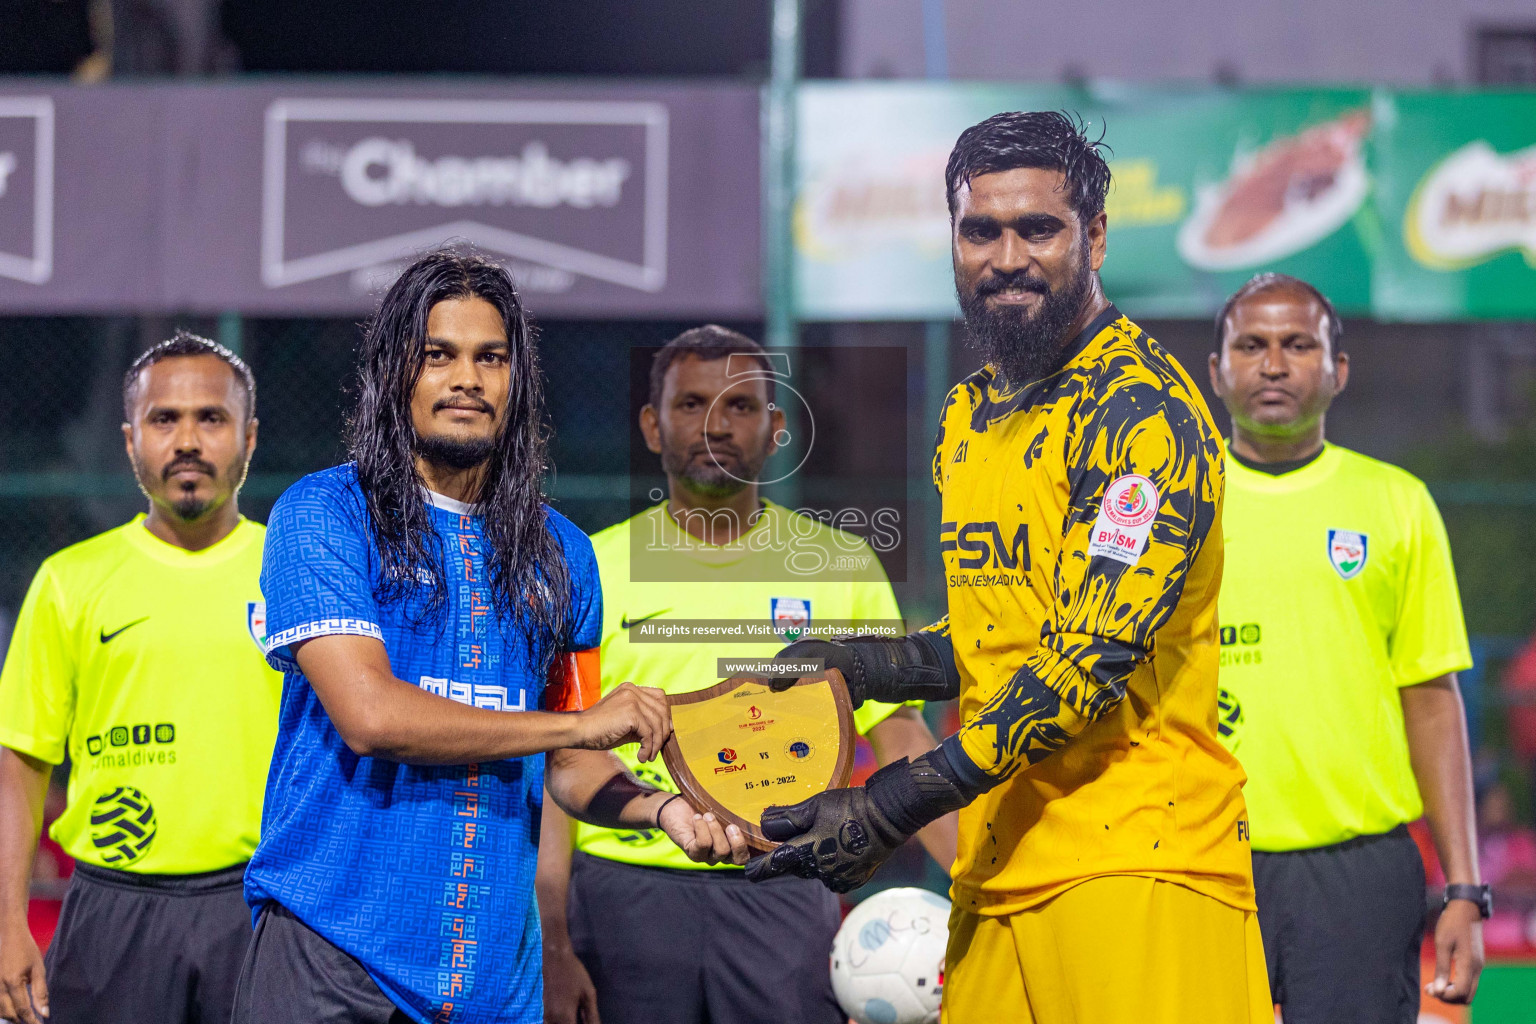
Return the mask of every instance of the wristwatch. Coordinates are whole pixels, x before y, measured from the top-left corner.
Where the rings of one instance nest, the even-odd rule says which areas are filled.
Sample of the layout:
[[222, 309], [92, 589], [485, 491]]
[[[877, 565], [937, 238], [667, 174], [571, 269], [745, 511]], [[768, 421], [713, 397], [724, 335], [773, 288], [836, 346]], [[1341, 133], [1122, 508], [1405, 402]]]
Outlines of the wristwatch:
[[1482, 919], [1487, 920], [1492, 915], [1492, 897], [1490, 885], [1450, 884], [1445, 887], [1442, 908], [1452, 900], [1468, 900], [1477, 904]]

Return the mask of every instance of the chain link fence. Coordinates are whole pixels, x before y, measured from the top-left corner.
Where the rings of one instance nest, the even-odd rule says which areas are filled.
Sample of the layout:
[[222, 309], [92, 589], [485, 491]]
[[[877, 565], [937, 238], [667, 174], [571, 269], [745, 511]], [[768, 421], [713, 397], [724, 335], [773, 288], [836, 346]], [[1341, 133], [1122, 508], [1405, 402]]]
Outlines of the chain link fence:
[[[129, 470], [120, 435], [122, 375], [136, 355], [182, 326], [232, 346], [252, 365], [258, 384], [259, 443], [241, 499], [244, 514], [264, 522], [276, 497], [298, 477], [345, 459], [342, 438], [360, 329], [357, 320], [128, 317], [0, 317], [0, 347], [7, 353], [9, 372], [0, 376], [0, 652], [5, 649], [15, 614], [37, 567], [48, 554], [128, 520], [145, 506]], [[1448, 526], [1477, 666], [1461, 677], [1481, 783], [1499, 772], [1528, 819], [1536, 802], [1531, 772], [1507, 725], [1515, 693], [1499, 684], [1505, 665], [1536, 622], [1536, 561], [1522, 541], [1536, 534], [1536, 325], [1395, 325], [1351, 322], [1345, 334], [1355, 373], [1329, 418], [1329, 435], [1337, 442], [1404, 466], [1428, 481]], [[937, 383], [958, 380], [976, 363], [945, 324], [808, 325], [802, 339], [810, 347], [880, 348], [906, 361], [906, 431], [870, 426], [871, 392], [847, 374], [821, 383], [812, 401], [833, 412], [793, 492], [768, 494], [784, 502], [850, 492], [871, 450], [905, 446], [911, 537], [897, 596], [910, 623], [929, 621], [943, 609], [943, 587], [936, 543], [937, 505], [927, 481]], [[644, 394], [634, 350], [655, 348], [695, 323], [654, 321], [551, 321], [538, 325], [556, 472], [547, 485], [553, 504], [583, 529], [593, 533], [632, 514], [631, 474], [649, 459], [635, 436], [634, 413]], [[1193, 320], [1145, 323], [1205, 388], [1211, 327]], [[928, 869], [923, 856], [910, 850], [895, 874], [910, 884]], [[934, 705], [928, 715], [940, 733], [956, 727], [950, 705]], [[758, 338], [760, 323], [726, 325]], [[1227, 415], [1207, 392], [1221, 426]]]
[[[11, 355], [13, 371], [0, 378], [0, 622], [11, 620], [40, 561], [58, 549], [122, 523], [144, 507], [125, 457], [120, 435], [122, 374], [138, 354], [182, 326], [229, 345], [251, 364], [258, 386], [259, 442], [241, 498], [242, 512], [263, 521], [275, 499], [294, 479], [345, 459], [342, 435], [351, 400], [353, 362], [361, 331], [357, 321], [344, 319], [276, 319], [0, 317], [0, 348]], [[538, 325], [557, 473], [549, 483], [553, 500], [579, 526], [593, 532], [628, 516], [632, 405], [628, 384], [632, 349], [659, 346], [694, 322], [571, 322]], [[728, 325], [753, 335], [761, 331], [758, 323]]]
[[[0, 346], [9, 354], [11, 371], [0, 377], [0, 631], [5, 631], [40, 560], [60, 548], [121, 523], [143, 508], [119, 440], [121, 375], [136, 355], [181, 326], [220, 340], [242, 353], [258, 380], [259, 443], [242, 500], [244, 514], [263, 521], [277, 495], [297, 477], [345, 458], [341, 441], [359, 325], [356, 320], [132, 317], [0, 317]], [[1425, 478], [1439, 501], [1453, 542], [1469, 627], [1475, 635], [1505, 638], [1493, 650], [1529, 633], [1536, 618], [1536, 572], [1521, 540], [1536, 533], [1536, 325], [1391, 325], [1352, 321], [1345, 335], [1355, 363], [1350, 387], [1330, 415], [1331, 438], [1403, 465]], [[634, 450], [632, 352], [657, 346], [696, 323], [689, 321], [549, 321], [538, 326], [553, 439], [552, 499], [578, 526], [594, 532], [631, 514], [628, 480]], [[911, 324], [808, 326], [807, 346], [884, 346], [907, 350], [910, 398], [906, 433], [913, 533], [922, 539], [932, 410], [924, 408], [924, 327]], [[849, 435], [869, 401], [854, 381], [833, 381], [820, 401], [853, 410], [828, 436], [836, 457], [813, 459], [798, 485], [804, 494], [843, 488], [865, 449], [896, 441]], [[920, 543], [910, 554], [908, 582], [897, 586], [904, 608], [916, 619], [938, 608], [942, 598], [935, 554]], [[1147, 324], [1203, 385], [1211, 328], [1193, 320]], [[945, 335], [941, 370], [950, 381], [966, 372], [975, 358]], [[760, 323], [726, 325], [758, 337]]]

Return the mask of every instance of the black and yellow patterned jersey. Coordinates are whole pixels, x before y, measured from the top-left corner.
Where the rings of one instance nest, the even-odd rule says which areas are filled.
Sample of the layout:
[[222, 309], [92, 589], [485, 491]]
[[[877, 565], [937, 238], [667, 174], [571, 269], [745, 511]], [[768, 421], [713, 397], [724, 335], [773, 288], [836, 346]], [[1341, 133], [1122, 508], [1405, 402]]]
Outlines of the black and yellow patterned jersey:
[[1254, 908], [1241, 767], [1218, 741], [1216, 712], [1219, 651], [1216, 605], [1222, 570], [1223, 447], [1208, 409], [1180, 364], [1112, 306], [1073, 341], [1061, 371], [1021, 389], [1006, 388], [986, 366], [952, 390], [942, 415], [933, 472], [942, 502], [941, 543], [950, 613], [936, 628], [950, 632], [961, 677], [961, 730], [945, 747], [998, 782], [962, 812], [954, 894], [959, 907], [985, 914], [1007, 914], [1043, 902], [1088, 877], [1134, 873], [1173, 880], [1245, 910]]

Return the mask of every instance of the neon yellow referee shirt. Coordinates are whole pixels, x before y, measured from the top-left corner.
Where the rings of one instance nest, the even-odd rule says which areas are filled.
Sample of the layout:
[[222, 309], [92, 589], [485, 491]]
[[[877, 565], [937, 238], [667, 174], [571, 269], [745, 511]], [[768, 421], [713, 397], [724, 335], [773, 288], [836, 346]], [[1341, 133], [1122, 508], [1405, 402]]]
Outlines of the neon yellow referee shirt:
[[1422, 803], [1409, 760], [1399, 689], [1470, 667], [1471, 658], [1444, 524], [1424, 484], [1404, 470], [1330, 444], [1317, 459], [1298, 469], [1275, 477], [1228, 460], [1224, 527], [1226, 562], [1219, 602], [1221, 652], [1219, 733], [1250, 776], [1246, 788], [1253, 850], [1272, 852], [1314, 848], [1392, 829], [1422, 815]]
[[0, 744], [52, 764], [71, 758], [67, 807], [50, 832], [71, 856], [89, 864], [132, 872], [188, 874], [225, 868], [249, 860], [257, 842], [265, 781], [274, 745], [282, 676], [267, 665], [261, 649], [266, 614], [258, 584], [265, 528], [243, 518], [230, 534], [207, 549], [191, 553], [154, 537], [140, 515], [130, 523], [64, 549], [42, 563], [23, 602], [0, 677]]
[[[883, 625], [901, 618], [894, 594], [877, 557], [863, 540], [766, 501], [762, 515], [732, 545], [710, 545], [681, 530], [661, 504], [592, 537], [603, 589], [601, 674], [604, 693], [625, 681], [680, 693], [718, 683], [719, 658], [768, 658], [779, 648], [761, 643], [633, 642], [631, 630], [642, 622], [676, 619], [780, 622], [791, 636], [795, 624], [847, 620]], [[692, 862], [661, 831], [618, 831], [577, 823], [575, 847], [585, 853], [631, 864], [684, 869], [737, 869], [730, 865], [711, 866]], [[678, 790], [660, 757], [646, 765], [637, 761], [638, 745], [630, 744], [614, 750], [628, 768], [645, 781], [674, 793]], [[855, 713], [855, 726], [863, 734], [897, 710], [898, 706], [867, 701]], [[641, 559], [652, 572], [632, 572], [632, 556]], [[666, 581], [635, 581], [634, 576], [664, 576]], [[805, 573], [786, 568], [786, 552]]]

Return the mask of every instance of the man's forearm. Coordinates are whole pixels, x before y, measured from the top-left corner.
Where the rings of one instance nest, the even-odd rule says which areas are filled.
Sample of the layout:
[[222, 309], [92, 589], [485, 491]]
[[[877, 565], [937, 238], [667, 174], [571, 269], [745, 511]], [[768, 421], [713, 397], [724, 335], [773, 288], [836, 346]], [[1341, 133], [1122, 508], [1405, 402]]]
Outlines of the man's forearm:
[[513, 714], [468, 706], [443, 699], [402, 681], [394, 680], [396, 687], [377, 710], [360, 754], [416, 765], [453, 765], [522, 757], [566, 747], [579, 741], [577, 714], [528, 711]]
[[48, 763], [0, 746], [0, 916], [25, 920], [29, 895], [30, 875], [43, 817], [43, 806], [51, 767]]
[[395, 676], [382, 642], [366, 637], [330, 636], [313, 639], [296, 648], [296, 659], [345, 743], [357, 754], [419, 765], [449, 765], [520, 757], [579, 744], [577, 715], [528, 711], [512, 715], [445, 700]]
[[1417, 685], [1403, 688], [1400, 692], [1411, 763], [1425, 808], [1425, 813], [1446, 878], [1450, 884], [1476, 884], [1481, 881], [1477, 860], [1472, 777], [1464, 708], [1454, 673]]
[[649, 829], [657, 828], [660, 806], [674, 795], [641, 782], [609, 751], [562, 749], [550, 754], [546, 776], [546, 786], [549, 794], [562, 809], [573, 818], [606, 828]]
[[563, 949], [570, 948], [567, 911], [572, 851], [571, 820], [546, 792], [542, 816], [535, 882], [536, 895], [545, 945]]

